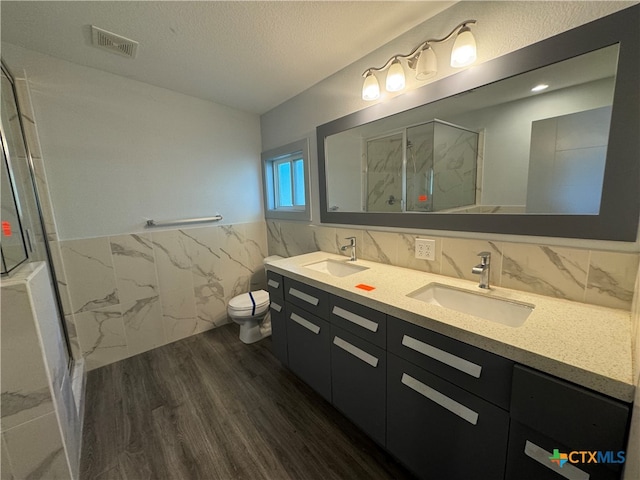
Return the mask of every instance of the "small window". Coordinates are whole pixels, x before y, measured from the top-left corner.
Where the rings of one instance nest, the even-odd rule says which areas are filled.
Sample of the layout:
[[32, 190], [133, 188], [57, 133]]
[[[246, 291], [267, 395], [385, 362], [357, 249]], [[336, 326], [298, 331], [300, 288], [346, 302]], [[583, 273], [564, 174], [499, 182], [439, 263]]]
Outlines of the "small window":
[[308, 191], [308, 144], [306, 139], [283, 147], [262, 153], [263, 164], [265, 195], [265, 218], [270, 218], [296, 220], [310, 220], [309, 196]]

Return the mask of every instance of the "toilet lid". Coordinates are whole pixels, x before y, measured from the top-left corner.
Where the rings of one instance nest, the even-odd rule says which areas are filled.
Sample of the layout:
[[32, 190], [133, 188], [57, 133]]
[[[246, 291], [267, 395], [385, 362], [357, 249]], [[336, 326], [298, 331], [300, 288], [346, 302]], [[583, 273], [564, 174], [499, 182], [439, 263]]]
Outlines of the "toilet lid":
[[257, 312], [269, 304], [269, 295], [267, 291], [263, 290], [259, 290], [253, 292], [241, 294], [233, 298], [229, 301], [229, 307], [235, 311], [251, 311], [255, 308]]

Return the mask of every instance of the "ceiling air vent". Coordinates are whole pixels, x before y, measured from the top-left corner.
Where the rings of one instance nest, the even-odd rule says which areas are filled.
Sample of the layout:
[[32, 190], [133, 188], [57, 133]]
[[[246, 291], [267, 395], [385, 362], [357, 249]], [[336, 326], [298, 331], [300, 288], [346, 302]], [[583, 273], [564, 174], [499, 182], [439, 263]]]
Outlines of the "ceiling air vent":
[[94, 46], [131, 58], [135, 58], [138, 46], [138, 42], [129, 39], [115, 34], [91, 25], [92, 38], [92, 42]]

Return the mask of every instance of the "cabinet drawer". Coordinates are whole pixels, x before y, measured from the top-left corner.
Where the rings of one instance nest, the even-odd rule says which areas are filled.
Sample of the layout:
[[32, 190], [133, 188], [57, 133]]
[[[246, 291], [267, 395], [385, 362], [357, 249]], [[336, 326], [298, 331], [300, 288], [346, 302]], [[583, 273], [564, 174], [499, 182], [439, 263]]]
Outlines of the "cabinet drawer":
[[284, 301], [284, 289], [283, 278], [281, 275], [271, 271], [267, 271], [267, 289], [269, 293], [270, 300], [279, 300], [282, 305]]
[[331, 323], [366, 340], [371, 343], [385, 349], [386, 345], [386, 314], [345, 299], [332, 295], [330, 298], [330, 319]]
[[[554, 450], [569, 455], [574, 449], [529, 428], [512, 419], [510, 430], [506, 474], [504, 480], [615, 480], [620, 478], [620, 467], [612, 464], [581, 462], [581, 455], [575, 454], [570, 457], [578, 463], [565, 462], [561, 468], [558, 463], [551, 462], [551, 458], [554, 454]], [[613, 458], [617, 459], [615, 451]]]
[[271, 325], [272, 327], [272, 350], [274, 354], [283, 365], [288, 365], [287, 341], [286, 324], [286, 316], [284, 304], [280, 298], [270, 298]]
[[511, 408], [511, 417], [568, 446], [573, 450], [621, 451], [625, 449], [627, 429], [630, 412], [629, 405], [623, 403], [521, 365], [516, 365], [514, 369]]
[[385, 445], [386, 387], [386, 352], [379, 348], [338, 327], [331, 325], [331, 359], [332, 381], [332, 396], [333, 404], [380, 445]]
[[512, 361], [429, 330], [392, 317], [387, 317], [388, 340], [388, 350], [405, 359], [473, 393], [505, 409], [509, 409], [513, 365]]
[[330, 338], [330, 324], [326, 321], [297, 307], [286, 303], [286, 325], [289, 368], [311, 387], [327, 400], [331, 401]]
[[285, 298], [286, 302], [293, 304], [325, 320], [329, 318], [329, 294], [319, 289], [291, 279], [284, 277], [285, 293]]
[[501, 480], [504, 475], [509, 425], [509, 416], [506, 411], [388, 352], [387, 403], [387, 449], [421, 478], [432, 480], [466, 480], [470, 479]]

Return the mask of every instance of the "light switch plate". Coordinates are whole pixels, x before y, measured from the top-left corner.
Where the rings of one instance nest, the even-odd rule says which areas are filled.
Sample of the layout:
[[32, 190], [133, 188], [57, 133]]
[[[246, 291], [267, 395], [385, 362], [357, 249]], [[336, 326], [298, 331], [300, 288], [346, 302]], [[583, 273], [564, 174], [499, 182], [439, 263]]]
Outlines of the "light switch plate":
[[436, 250], [435, 240], [430, 239], [416, 238], [415, 243], [415, 258], [429, 260], [435, 260], [435, 248]]

